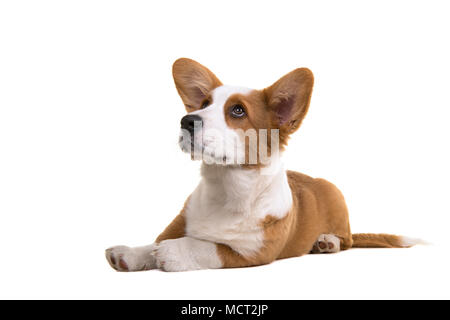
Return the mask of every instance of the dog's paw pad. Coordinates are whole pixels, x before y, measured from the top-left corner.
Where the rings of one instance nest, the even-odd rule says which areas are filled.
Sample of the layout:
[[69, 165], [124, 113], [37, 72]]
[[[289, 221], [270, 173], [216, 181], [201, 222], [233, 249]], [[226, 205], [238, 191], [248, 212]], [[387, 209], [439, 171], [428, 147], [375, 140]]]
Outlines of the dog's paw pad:
[[324, 234], [320, 235], [316, 242], [315, 242], [311, 251], [311, 253], [335, 253], [339, 251], [340, 251], [340, 239], [337, 237], [331, 234]]
[[129, 268], [127, 264], [123, 258], [124, 257], [120, 257], [119, 260], [119, 267], [124, 271], [129, 271]]
[[319, 241], [318, 243], [318, 247], [323, 250], [327, 248], [327, 243], [322, 241]]
[[118, 271], [122, 271], [124, 272], [131, 271], [129, 265], [134, 263], [135, 256], [131, 248], [124, 246], [117, 246], [108, 249], [104, 252], [107, 260], [111, 266], [113, 268]]

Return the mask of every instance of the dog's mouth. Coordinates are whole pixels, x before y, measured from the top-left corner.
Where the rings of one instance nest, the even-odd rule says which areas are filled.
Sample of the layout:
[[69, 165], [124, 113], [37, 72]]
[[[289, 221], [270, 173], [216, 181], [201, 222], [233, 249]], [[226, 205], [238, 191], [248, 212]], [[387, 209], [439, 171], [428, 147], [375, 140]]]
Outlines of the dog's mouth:
[[227, 160], [229, 160], [227, 156], [208, 146], [207, 143], [200, 144], [196, 143], [192, 138], [191, 141], [185, 141], [180, 135], [179, 141], [179, 145], [181, 149], [184, 153], [190, 154], [192, 160], [201, 160], [217, 164], [226, 164]]
[[197, 160], [202, 159], [203, 154], [205, 150], [205, 146], [197, 143], [191, 138], [191, 140], [189, 141], [185, 141], [181, 135], [179, 139], [178, 143], [182, 151], [183, 152], [191, 155], [191, 159], [193, 160]]
[[194, 139], [191, 137], [190, 141], [185, 141], [183, 137], [181, 136], [180, 135], [178, 142], [179, 145], [183, 152], [190, 153], [194, 152], [195, 151], [203, 151], [205, 146], [195, 143]]

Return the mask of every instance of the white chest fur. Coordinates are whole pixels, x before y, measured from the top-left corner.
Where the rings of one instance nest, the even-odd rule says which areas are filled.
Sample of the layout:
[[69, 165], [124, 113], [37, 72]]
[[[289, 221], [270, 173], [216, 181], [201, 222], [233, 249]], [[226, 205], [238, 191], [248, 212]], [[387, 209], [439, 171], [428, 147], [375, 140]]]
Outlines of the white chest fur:
[[263, 174], [259, 169], [244, 169], [237, 167], [202, 164], [202, 180], [191, 196], [186, 206], [186, 230], [187, 236], [199, 239], [225, 244], [243, 255], [251, 255], [258, 251], [263, 244], [264, 233], [260, 224], [267, 215], [282, 218], [287, 214], [292, 205], [292, 195], [283, 166], [278, 161], [272, 164], [275, 170], [270, 170], [272, 174]]

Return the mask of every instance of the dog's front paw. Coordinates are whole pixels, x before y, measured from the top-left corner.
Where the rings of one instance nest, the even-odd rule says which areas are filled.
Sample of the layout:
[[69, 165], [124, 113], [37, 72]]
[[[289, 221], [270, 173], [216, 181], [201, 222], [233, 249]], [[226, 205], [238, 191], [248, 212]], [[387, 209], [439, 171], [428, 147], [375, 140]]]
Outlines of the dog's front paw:
[[155, 267], [154, 262], [154, 258], [148, 250], [144, 250], [144, 248], [132, 248], [125, 246], [116, 246], [110, 248], [105, 251], [105, 256], [111, 267], [118, 271], [124, 272], [135, 271], [141, 271], [151, 269]]
[[188, 237], [183, 237], [177, 239], [165, 240], [156, 245], [153, 254], [156, 260], [156, 266], [165, 271], [183, 271], [213, 268], [213, 269], [222, 267], [222, 262], [217, 254], [216, 248], [216, 244], [210, 242]]
[[185, 245], [180, 239], [175, 239], [173, 240], [166, 240], [159, 243], [154, 251], [154, 255], [156, 259], [156, 266], [162, 270], [171, 272], [184, 271], [195, 269], [199, 269], [192, 266], [190, 262], [190, 258], [188, 253], [189, 249]]

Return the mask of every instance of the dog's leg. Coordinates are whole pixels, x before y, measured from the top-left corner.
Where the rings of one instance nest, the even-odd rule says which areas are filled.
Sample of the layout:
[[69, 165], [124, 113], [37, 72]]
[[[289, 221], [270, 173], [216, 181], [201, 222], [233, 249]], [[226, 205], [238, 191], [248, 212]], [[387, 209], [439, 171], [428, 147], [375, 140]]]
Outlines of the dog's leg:
[[130, 248], [126, 246], [117, 246], [107, 249], [105, 253], [107, 261], [108, 261], [112, 268], [118, 271], [122, 271], [126, 272], [130, 271], [140, 271], [154, 269], [156, 268], [156, 261], [154, 255], [153, 255], [157, 244], [163, 240], [180, 238], [185, 235], [185, 222], [183, 214], [181, 212], [158, 237], [155, 243], [147, 246]]
[[107, 259], [112, 268], [118, 271], [140, 271], [154, 269], [156, 268], [156, 260], [154, 256], [155, 249], [159, 242], [168, 239], [174, 239], [183, 237], [185, 233], [184, 229], [185, 227], [184, 217], [180, 213], [172, 222], [164, 231], [164, 232], [160, 234], [155, 243], [147, 246], [137, 247], [132, 248], [125, 246], [117, 246], [107, 249], [105, 253]]
[[340, 251], [340, 239], [334, 235], [330, 234], [321, 234], [318, 238], [316, 242], [315, 242], [311, 251], [311, 253], [335, 253]]
[[157, 267], [165, 271], [183, 271], [205, 269], [231, 268], [246, 267], [266, 264], [275, 260], [280, 251], [279, 243], [269, 244], [253, 255], [247, 256], [240, 254], [227, 245], [201, 240], [189, 237], [184, 237], [176, 239], [166, 240], [158, 244], [155, 251], [155, 255]]
[[141, 271], [148, 270], [156, 268], [156, 261], [153, 253], [155, 246], [154, 244], [151, 245], [131, 248], [126, 246], [117, 246], [107, 249], [105, 253], [107, 261], [108, 261], [112, 268], [118, 271], [128, 272], [131, 271]]
[[216, 269], [222, 267], [222, 262], [217, 252], [217, 245], [214, 243], [189, 237], [181, 237], [183, 238], [164, 240], [157, 244], [154, 253], [156, 260], [156, 266], [165, 271], [183, 271], [205, 269]]

